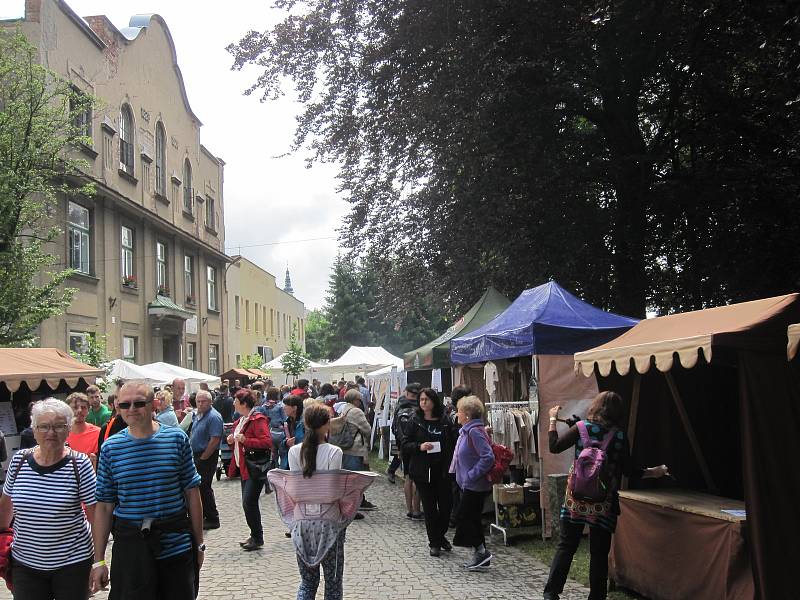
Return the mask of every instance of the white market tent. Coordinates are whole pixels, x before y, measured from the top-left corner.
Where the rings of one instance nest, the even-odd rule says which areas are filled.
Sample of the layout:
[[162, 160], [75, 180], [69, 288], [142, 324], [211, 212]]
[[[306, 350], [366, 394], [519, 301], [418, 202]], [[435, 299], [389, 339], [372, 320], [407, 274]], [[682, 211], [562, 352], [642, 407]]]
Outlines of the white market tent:
[[220, 385], [221, 381], [218, 376], [208, 374], [188, 369], [167, 363], [163, 362], [155, 362], [142, 366], [161, 374], [167, 378], [166, 380], [169, 384], [176, 378], [180, 378], [186, 381], [188, 392], [199, 390], [199, 383], [206, 383], [211, 387]]
[[402, 371], [404, 367], [404, 362], [402, 358], [393, 355], [382, 347], [364, 347], [352, 346], [338, 359], [324, 366], [331, 373], [354, 373], [365, 374], [382, 368], [395, 366], [398, 371]]
[[138, 365], [121, 359], [117, 359], [110, 362], [112, 366], [109, 378], [112, 381], [120, 379], [126, 382], [140, 382], [152, 386], [161, 386], [171, 381], [167, 374], [157, 369], [151, 368], [148, 366]]
[[[294, 379], [292, 376], [284, 372], [281, 360], [287, 353], [283, 353], [276, 357], [272, 360], [262, 366], [261, 370], [267, 372], [274, 383], [278, 385], [290, 383], [289, 379]], [[326, 365], [312, 361], [310, 361], [306, 370], [299, 375], [298, 379], [306, 378], [310, 381], [315, 377], [322, 378], [325, 372]]]

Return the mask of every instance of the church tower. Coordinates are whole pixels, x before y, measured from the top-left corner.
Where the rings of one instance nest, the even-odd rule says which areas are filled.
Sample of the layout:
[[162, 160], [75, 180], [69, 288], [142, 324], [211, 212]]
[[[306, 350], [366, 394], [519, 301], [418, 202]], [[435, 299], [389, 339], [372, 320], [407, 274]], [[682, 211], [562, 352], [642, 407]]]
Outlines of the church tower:
[[291, 295], [295, 294], [292, 286], [288, 263], [287, 264], [286, 272], [285, 274], [284, 291]]

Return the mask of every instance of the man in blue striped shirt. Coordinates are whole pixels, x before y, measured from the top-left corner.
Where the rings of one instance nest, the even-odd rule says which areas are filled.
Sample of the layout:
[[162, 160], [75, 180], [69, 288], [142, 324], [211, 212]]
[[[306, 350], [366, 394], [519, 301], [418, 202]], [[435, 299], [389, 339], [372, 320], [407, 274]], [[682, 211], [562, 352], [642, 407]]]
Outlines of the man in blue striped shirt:
[[202, 505], [199, 490], [200, 478], [194, 465], [190, 443], [185, 433], [179, 428], [163, 426], [152, 419], [153, 390], [144, 384], [129, 383], [122, 386], [117, 399], [117, 409], [129, 427], [110, 437], [102, 446], [97, 475], [97, 505], [93, 527], [95, 558], [91, 576], [91, 588], [94, 592], [108, 585], [109, 574], [104, 559], [113, 516], [115, 542], [113, 546], [110, 599], [126, 598], [134, 592], [141, 598], [180, 600], [195, 600], [198, 590], [198, 574], [204, 555]]

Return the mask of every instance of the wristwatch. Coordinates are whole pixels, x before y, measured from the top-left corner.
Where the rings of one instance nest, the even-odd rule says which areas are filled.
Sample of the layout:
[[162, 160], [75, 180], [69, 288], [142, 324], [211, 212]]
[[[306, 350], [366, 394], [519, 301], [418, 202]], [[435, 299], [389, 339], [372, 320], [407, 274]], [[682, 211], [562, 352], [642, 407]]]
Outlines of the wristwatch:
[[197, 550], [204, 553], [205, 552], [207, 547], [206, 543], [203, 543], [197, 546]]

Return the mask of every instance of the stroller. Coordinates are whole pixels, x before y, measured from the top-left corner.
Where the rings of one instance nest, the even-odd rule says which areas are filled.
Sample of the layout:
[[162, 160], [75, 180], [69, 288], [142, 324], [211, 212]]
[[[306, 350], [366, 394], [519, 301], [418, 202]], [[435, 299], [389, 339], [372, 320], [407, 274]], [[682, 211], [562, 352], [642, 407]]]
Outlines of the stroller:
[[221, 478], [223, 472], [227, 475], [232, 456], [233, 448], [227, 444], [227, 438], [233, 431], [233, 423], [225, 423], [223, 427], [223, 434], [222, 439], [220, 442], [220, 457], [216, 472], [216, 478], [218, 482]]

